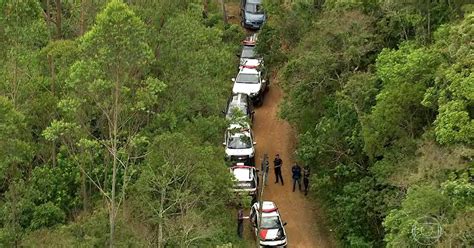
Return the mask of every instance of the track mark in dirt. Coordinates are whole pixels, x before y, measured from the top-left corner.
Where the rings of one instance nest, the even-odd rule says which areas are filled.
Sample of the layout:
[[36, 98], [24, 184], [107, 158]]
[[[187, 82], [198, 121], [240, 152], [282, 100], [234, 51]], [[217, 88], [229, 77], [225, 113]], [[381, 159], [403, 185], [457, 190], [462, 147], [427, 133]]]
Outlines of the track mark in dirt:
[[225, 7], [227, 15], [228, 21], [229, 23], [233, 24], [240, 25], [240, 5], [239, 1], [237, 1], [233, 0], [235, 1], [230, 1], [226, 2]]
[[[296, 188], [296, 192], [292, 192], [292, 188], [291, 167], [294, 162], [293, 153], [295, 149], [295, 134], [291, 126], [285, 121], [278, 118], [278, 106], [282, 99], [283, 95], [281, 88], [273, 83], [265, 96], [264, 103], [261, 107], [256, 109], [255, 120], [253, 127], [255, 138], [257, 142], [256, 151], [256, 161], [257, 167], [260, 167], [264, 152], [268, 154], [270, 159], [270, 167], [268, 183], [264, 191], [264, 200], [274, 201], [277, 205], [284, 221], [288, 223], [286, 227], [288, 238], [288, 246], [305, 248], [316, 247], [336, 247], [336, 244], [324, 222], [322, 211], [318, 203], [306, 196]], [[283, 161], [282, 173], [285, 185], [275, 184], [275, 178], [272, 161], [278, 152]]]

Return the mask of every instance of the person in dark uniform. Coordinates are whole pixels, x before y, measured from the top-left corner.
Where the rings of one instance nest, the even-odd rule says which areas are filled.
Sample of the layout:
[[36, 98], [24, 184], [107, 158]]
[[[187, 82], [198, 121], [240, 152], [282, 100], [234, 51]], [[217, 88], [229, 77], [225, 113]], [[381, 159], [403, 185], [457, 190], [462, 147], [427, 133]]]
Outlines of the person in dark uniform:
[[274, 160], [274, 168], [276, 179], [275, 183], [278, 183], [280, 178], [282, 185], [284, 185], [284, 184], [281, 171], [282, 165], [282, 160], [279, 155], [280, 154], [276, 154], [276, 156]]
[[308, 165], [304, 166], [303, 172], [303, 176], [304, 190], [305, 195], [307, 195], [309, 188], [309, 181], [310, 173], [310, 169]]
[[299, 190], [301, 193], [301, 168], [296, 162], [292, 168], [292, 172], [293, 186], [293, 192], [295, 192], [295, 188], [297, 182], [298, 184]]
[[240, 239], [241, 238], [243, 237], [243, 226], [244, 214], [242, 204], [239, 204], [238, 209], [237, 224], [238, 222], [237, 233]]

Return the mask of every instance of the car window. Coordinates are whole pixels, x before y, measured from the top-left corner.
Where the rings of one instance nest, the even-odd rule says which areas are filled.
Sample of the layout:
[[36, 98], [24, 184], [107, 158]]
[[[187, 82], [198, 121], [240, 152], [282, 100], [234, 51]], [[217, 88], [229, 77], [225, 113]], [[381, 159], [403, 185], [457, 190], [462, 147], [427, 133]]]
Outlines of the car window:
[[262, 14], [263, 12], [263, 10], [261, 4], [253, 3], [247, 3], [245, 7], [245, 11], [250, 13], [257, 14]]
[[247, 46], [243, 46], [241, 57], [242, 58], [255, 58], [255, 54], [254, 47]]
[[252, 147], [252, 143], [250, 137], [245, 135], [241, 133], [233, 135], [229, 135], [228, 140], [228, 146], [226, 146], [230, 149], [247, 149]]
[[261, 228], [266, 229], [274, 229], [282, 227], [279, 219], [277, 216], [272, 216], [274, 217], [263, 217], [261, 221]]
[[247, 107], [245, 104], [241, 103], [231, 103], [227, 112], [226, 117], [228, 118], [245, 116], [247, 113]]
[[259, 79], [258, 74], [253, 74], [239, 73], [237, 76], [236, 81], [240, 83], [246, 83], [255, 84], [259, 83]]

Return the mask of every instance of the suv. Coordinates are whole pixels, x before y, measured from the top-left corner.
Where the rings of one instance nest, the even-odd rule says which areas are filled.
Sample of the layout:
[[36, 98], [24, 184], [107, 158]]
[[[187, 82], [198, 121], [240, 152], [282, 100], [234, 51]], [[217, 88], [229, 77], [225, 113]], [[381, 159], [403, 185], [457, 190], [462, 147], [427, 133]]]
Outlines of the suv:
[[265, 78], [265, 71], [260, 71], [258, 67], [252, 66], [244, 65], [239, 71], [236, 78], [231, 78], [234, 83], [232, 93], [243, 93], [249, 95], [252, 101], [255, 105], [259, 105], [263, 104], [263, 98], [264, 94], [268, 87], [267, 81], [262, 78]]
[[258, 180], [258, 176], [256, 168], [251, 166], [247, 166], [242, 163], [237, 163], [236, 165], [230, 168], [230, 170], [233, 175], [235, 179], [234, 187], [233, 188], [234, 192], [244, 193], [248, 193], [250, 195], [254, 198], [258, 197], [257, 196]]
[[239, 115], [239, 114], [248, 118], [251, 123], [253, 122], [254, 113], [255, 113], [252, 108], [252, 104], [247, 94], [238, 93], [236, 94], [232, 94], [232, 95], [229, 99], [227, 104], [227, 108], [223, 112], [228, 120], [232, 120], [237, 117], [238, 119]]
[[261, 64], [264, 61], [259, 57], [257, 55], [255, 49], [256, 42], [257, 38], [256, 34], [253, 34], [245, 39], [242, 43], [243, 43], [241, 54], [239, 55], [240, 59], [240, 66], [244, 65], [248, 59], [259, 59]]
[[[263, 201], [262, 206], [261, 222], [259, 219], [259, 206], [260, 206], [259, 202], [254, 203], [251, 208], [250, 215], [250, 221], [260, 247], [287, 247], [287, 236], [284, 227], [286, 223], [282, 223], [281, 217], [277, 207], [273, 202], [269, 201]], [[260, 225], [260, 230], [258, 234], [258, 225]]]
[[226, 160], [233, 162], [243, 162], [251, 166], [255, 166], [255, 147], [256, 143], [253, 139], [253, 134], [248, 124], [243, 127], [239, 124], [230, 124], [230, 125], [225, 134], [223, 145], [225, 146]]
[[245, 28], [252, 29], [256, 29], [254, 30], [260, 29], [264, 22], [266, 18], [265, 14], [262, 7], [262, 0], [241, 0], [241, 7], [240, 13], [242, 26]]

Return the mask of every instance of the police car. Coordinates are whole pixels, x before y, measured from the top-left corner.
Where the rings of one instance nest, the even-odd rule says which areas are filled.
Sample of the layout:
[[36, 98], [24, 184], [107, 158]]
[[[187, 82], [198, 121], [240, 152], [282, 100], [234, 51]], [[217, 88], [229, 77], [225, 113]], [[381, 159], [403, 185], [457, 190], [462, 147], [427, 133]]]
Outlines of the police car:
[[255, 166], [255, 148], [256, 142], [254, 142], [253, 134], [248, 123], [244, 125], [235, 123], [230, 125], [225, 134], [223, 145], [225, 146], [226, 160], [234, 162], [243, 162], [251, 166]]
[[256, 59], [262, 63], [263, 63], [263, 59], [256, 54], [255, 47], [257, 38], [256, 34], [253, 34], [245, 39], [242, 43], [243, 43], [241, 54], [239, 55], [240, 59], [240, 66], [244, 65], [248, 59]]
[[234, 192], [243, 193], [247, 193], [252, 196], [257, 197], [258, 177], [256, 168], [251, 166], [247, 166], [243, 163], [237, 163], [236, 165], [230, 168], [230, 170], [233, 175], [235, 180], [233, 190]]
[[250, 122], [252, 122], [253, 121], [254, 113], [251, 102], [248, 95], [240, 93], [236, 93], [238, 94], [232, 94], [228, 101], [227, 106], [227, 107], [223, 112], [225, 115], [227, 120], [234, 121], [239, 118], [246, 117], [247, 117]]
[[[286, 223], [282, 223], [281, 217], [277, 207], [274, 202], [268, 201], [263, 201], [262, 205], [262, 209], [261, 222], [259, 219], [259, 209], [260, 203], [258, 202], [254, 203], [251, 208], [250, 215], [250, 221], [255, 234], [259, 243], [260, 247], [287, 247], [287, 237], [286, 232], [284, 227]], [[260, 229], [259, 231], [258, 225], [260, 225]]]
[[255, 66], [243, 65], [236, 77], [231, 79], [234, 83], [232, 93], [243, 93], [249, 95], [252, 101], [255, 105], [259, 105], [263, 104], [263, 100], [264, 94], [267, 89], [268, 85], [266, 80], [264, 79], [265, 77], [264, 73]]

